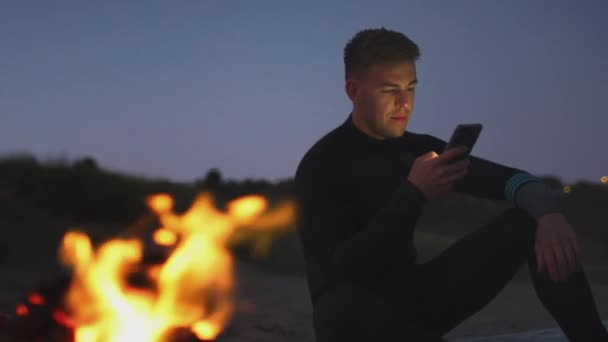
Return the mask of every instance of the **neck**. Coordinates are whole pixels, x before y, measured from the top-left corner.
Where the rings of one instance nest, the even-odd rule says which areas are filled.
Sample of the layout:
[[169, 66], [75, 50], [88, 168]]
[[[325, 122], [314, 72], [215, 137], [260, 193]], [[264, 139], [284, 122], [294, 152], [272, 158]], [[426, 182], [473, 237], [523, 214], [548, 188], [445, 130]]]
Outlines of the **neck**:
[[363, 119], [361, 118], [363, 117], [360, 113], [355, 110], [353, 110], [351, 114], [352, 116], [352, 120], [355, 127], [360, 131], [370, 137], [377, 140], [385, 140], [385, 138], [381, 136], [374, 134], [365, 123]]

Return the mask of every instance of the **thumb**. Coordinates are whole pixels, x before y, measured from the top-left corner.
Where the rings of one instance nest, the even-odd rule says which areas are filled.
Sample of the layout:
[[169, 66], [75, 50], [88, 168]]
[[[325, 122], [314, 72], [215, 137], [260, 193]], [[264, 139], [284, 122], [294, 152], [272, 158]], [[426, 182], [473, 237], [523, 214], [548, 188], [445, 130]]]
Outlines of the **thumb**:
[[422, 159], [425, 160], [430, 160], [435, 158], [439, 155], [434, 151], [430, 151], [425, 154], [424, 154]]

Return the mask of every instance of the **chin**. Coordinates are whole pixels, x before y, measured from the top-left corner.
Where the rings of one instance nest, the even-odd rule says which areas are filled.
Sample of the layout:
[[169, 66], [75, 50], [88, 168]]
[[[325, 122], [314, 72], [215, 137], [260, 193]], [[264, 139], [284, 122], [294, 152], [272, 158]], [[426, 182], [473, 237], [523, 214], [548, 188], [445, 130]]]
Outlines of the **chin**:
[[392, 139], [401, 137], [403, 135], [404, 131], [400, 131], [402, 132], [386, 132], [389, 133], [383, 136], [387, 139]]
[[397, 138], [398, 137], [399, 137], [403, 135], [406, 130], [407, 126], [407, 125], [403, 127], [403, 128], [393, 132]]

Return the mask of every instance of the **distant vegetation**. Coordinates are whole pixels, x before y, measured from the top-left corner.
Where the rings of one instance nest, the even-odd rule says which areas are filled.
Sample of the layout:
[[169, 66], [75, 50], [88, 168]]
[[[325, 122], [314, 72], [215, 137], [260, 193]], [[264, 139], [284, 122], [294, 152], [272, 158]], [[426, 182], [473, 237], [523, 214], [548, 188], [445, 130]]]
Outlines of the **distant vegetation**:
[[[188, 184], [129, 175], [100, 168], [93, 158], [84, 158], [72, 161], [60, 160], [41, 162], [30, 155], [12, 155], [0, 159], [0, 231], [3, 237], [0, 241], [0, 263], [27, 262], [27, 258], [43, 263], [53, 259], [58, 240], [66, 229], [77, 226], [90, 227], [92, 231], [102, 237], [111, 237], [147, 213], [144, 200], [149, 195], [161, 192], [169, 193], [175, 198], [177, 211], [184, 211], [189, 207], [195, 195], [203, 191], [211, 191], [215, 195], [217, 207], [221, 209], [230, 200], [245, 194], [260, 194], [266, 196], [272, 205], [293, 197], [293, 179], [273, 183], [262, 180], [224, 180], [219, 169], [210, 169], [200, 178]], [[457, 194], [451, 194], [425, 207], [420, 223], [425, 227], [434, 227], [434, 233], [456, 236], [470, 230], [511, 205], [505, 201], [483, 200]], [[562, 204], [564, 211], [581, 236], [608, 246], [608, 185], [583, 182], [571, 185], [571, 191], [563, 197]], [[255, 261], [276, 271], [301, 273], [303, 264], [298, 242], [292, 226], [287, 232], [277, 237], [269, 256], [264, 259]], [[234, 251], [240, 258], [251, 259], [251, 252], [246, 245], [234, 245]], [[556, 191], [562, 191], [564, 185], [559, 179], [552, 177], [540, 177]]]

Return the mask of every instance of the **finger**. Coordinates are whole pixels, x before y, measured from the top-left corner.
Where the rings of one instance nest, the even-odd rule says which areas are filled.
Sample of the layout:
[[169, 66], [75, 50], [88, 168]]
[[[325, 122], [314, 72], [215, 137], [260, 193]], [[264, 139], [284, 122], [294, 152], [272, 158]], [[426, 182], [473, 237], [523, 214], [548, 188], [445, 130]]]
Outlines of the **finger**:
[[578, 258], [574, 249], [574, 241], [572, 240], [566, 240], [568, 241], [564, 244], [563, 251], [565, 255], [567, 262], [569, 274], [570, 275], [577, 271], [578, 267]]
[[536, 244], [535, 247], [536, 251], [537, 267], [537, 272], [543, 272], [545, 266], [544, 263], [544, 259], [542, 255], [542, 250], [538, 244]]
[[468, 169], [470, 162], [468, 158], [467, 159], [453, 163], [454, 164], [448, 164], [439, 166], [440, 169], [443, 169], [443, 173], [445, 174], [449, 174], [453, 173], [458, 172], [464, 169]]
[[582, 267], [582, 249], [580, 243], [581, 242], [577, 239], [575, 239], [573, 244], [574, 250], [576, 254], [579, 268]]
[[568, 277], [569, 273], [569, 265], [565, 253], [564, 248], [564, 244], [559, 242], [555, 242], [552, 246], [551, 250], [554, 256], [555, 264], [557, 279], [559, 281], [564, 281]]
[[463, 169], [459, 171], [445, 176], [439, 179], [439, 183], [442, 184], [446, 184], [451, 183], [463, 177], [468, 173], [468, 169]]
[[455, 179], [460, 177], [463, 175], [462, 171], [468, 171], [468, 166], [469, 162], [468, 160], [464, 160], [453, 164], [441, 165], [435, 166], [435, 177], [440, 180], [446, 177], [449, 177], [456, 174], [456, 178], [452, 177], [450, 179]]
[[543, 249], [543, 256], [550, 278], [555, 282], [559, 281], [559, 277], [556, 262], [555, 257], [553, 254], [552, 247], [550, 246], [545, 246]]
[[574, 255], [575, 267], [575, 271], [578, 271], [582, 269], [582, 257], [580, 244], [579, 240], [575, 238], [575, 239], [571, 240], [571, 242], [569, 246], [571, 251]]
[[465, 146], [458, 146], [450, 148], [449, 149], [441, 153], [437, 158], [437, 162], [440, 163], [446, 163], [455, 158], [467, 152], [468, 148]]
[[458, 146], [449, 149], [443, 152], [436, 158], [435, 159], [437, 163], [447, 163], [454, 158], [467, 152], [468, 148], [465, 146]]
[[435, 188], [434, 189], [434, 194], [433, 198], [436, 198], [441, 196], [452, 191], [452, 185], [450, 184], [436, 184]]

